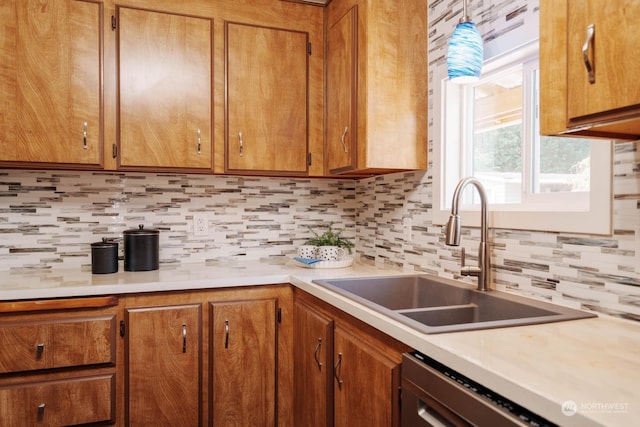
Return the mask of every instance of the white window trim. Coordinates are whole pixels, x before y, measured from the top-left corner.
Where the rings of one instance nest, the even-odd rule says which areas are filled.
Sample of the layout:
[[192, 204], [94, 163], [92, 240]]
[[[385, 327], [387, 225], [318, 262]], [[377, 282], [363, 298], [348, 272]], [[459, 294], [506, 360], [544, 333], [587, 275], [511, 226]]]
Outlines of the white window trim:
[[[539, 206], [530, 205], [525, 212], [520, 205], [489, 205], [489, 226], [495, 228], [612, 235], [612, 158], [613, 142], [594, 139], [591, 144], [592, 159], [599, 159], [591, 163], [589, 208], [575, 208], [571, 210], [553, 210], [548, 207], [557, 205], [553, 202], [553, 197], [576, 198], [583, 196], [569, 193], [550, 194]], [[446, 66], [442, 71], [435, 70], [432, 78], [434, 107], [431, 111], [432, 117], [432, 133], [435, 137], [433, 143], [433, 213], [432, 222], [438, 225], [447, 223], [450, 213], [450, 201], [455, 187], [460, 178], [461, 160], [458, 148], [449, 149], [449, 159], [441, 144], [445, 139], [445, 130], [450, 138], [459, 139], [461, 134], [469, 131], [464, 124], [453, 125], [451, 120], [446, 120]], [[460, 214], [463, 226], [479, 227], [480, 223], [479, 206], [461, 206]], [[486, 64], [483, 73], [496, 69], [513, 60], [513, 55], [504, 55]], [[532, 54], [529, 49], [537, 48], [537, 40], [520, 50], [521, 60]], [[446, 190], [442, 190], [442, 183], [445, 178]], [[473, 187], [469, 186], [465, 191], [476, 191]], [[447, 95], [458, 97], [459, 92]], [[581, 203], [573, 203], [574, 207]]]

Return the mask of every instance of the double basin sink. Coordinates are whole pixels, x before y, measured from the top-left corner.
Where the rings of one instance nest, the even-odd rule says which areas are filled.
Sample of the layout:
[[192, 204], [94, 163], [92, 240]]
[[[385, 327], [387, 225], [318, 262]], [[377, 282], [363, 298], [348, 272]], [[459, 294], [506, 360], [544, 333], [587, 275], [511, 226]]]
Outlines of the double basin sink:
[[429, 334], [536, 324], [597, 317], [593, 314], [499, 291], [482, 292], [460, 282], [429, 275], [409, 275], [402, 276], [313, 280], [319, 285], [362, 304], [380, 313], [388, 316], [421, 332]]

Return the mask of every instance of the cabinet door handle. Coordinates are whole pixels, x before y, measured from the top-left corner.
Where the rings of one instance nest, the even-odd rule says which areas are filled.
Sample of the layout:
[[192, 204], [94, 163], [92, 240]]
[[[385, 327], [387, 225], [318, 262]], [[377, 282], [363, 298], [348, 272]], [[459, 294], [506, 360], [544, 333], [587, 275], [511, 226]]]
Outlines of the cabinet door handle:
[[341, 137], [341, 143], [343, 147], [344, 152], [347, 153], [347, 147], [345, 141], [346, 136], [348, 131], [348, 127], [345, 127], [343, 133]]
[[198, 127], [197, 132], [197, 153], [200, 154], [201, 154], [201, 131]]
[[320, 338], [319, 336], [314, 352], [314, 358], [317, 364], [319, 370], [321, 370], [322, 366], [322, 364], [319, 359], [319, 351], [321, 346], [322, 340], [321, 336]]
[[187, 326], [184, 322], [182, 325], [182, 331], [183, 343], [182, 352], [185, 353], [186, 353], [187, 349]]
[[243, 155], [243, 139], [242, 132], [240, 132], [238, 133], [239, 143], [239, 156], [242, 157]]
[[338, 353], [338, 355], [336, 363], [334, 367], [334, 376], [337, 381], [339, 389], [340, 389], [341, 391], [343, 382], [340, 378], [340, 374], [339, 373], [342, 361], [342, 353]]
[[42, 356], [44, 351], [45, 344], [43, 343], [38, 343], [37, 346], [36, 352], [36, 356], [39, 360]]
[[83, 149], [87, 150], [87, 138], [88, 124], [85, 120], [85, 122], [83, 122]]
[[583, 59], [586, 70], [588, 74], [589, 81], [590, 85], [595, 83], [595, 56], [592, 62], [589, 55], [589, 49], [593, 44], [595, 33], [595, 25], [590, 23], [587, 27], [587, 33], [585, 41], [583, 45], [582, 50]]
[[45, 403], [42, 403], [38, 405], [37, 410], [38, 415], [41, 416], [44, 414], [45, 408]]
[[225, 320], [225, 342], [224, 346], [226, 350], [227, 349], [229, 344], [229, 321], [227, 320]]

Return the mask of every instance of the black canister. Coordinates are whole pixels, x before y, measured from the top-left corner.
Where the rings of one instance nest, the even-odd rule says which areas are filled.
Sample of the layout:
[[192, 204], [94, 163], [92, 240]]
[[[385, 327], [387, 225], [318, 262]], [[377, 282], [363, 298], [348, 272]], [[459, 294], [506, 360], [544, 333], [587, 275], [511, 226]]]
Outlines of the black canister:
[[151, 229], [145, 229], [143, 225], [139, 225], [139, 229], [131, 229], [123, 232], [124, 238], [124, 269], [127, 271], [147, 271], [159, 269], [159, 230]]
[[96, 242], [91, 244], [91, 252], [92, 274], [106, 274], [118, 272], [118, 243], [107, 238], [103, 238], [101, 242]]

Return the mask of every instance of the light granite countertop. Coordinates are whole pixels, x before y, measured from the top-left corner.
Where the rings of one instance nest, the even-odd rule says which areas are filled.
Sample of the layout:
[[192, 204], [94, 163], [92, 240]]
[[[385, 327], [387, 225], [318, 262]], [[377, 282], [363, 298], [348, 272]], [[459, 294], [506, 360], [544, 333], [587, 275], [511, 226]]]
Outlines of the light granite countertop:
[[[596, 318], [546, 324], [474, 331], [426, 335], [312, 282], [316, 279], [338, 277], [361, 277], [404, 274], [395, 270], [357, 263], [348, 269], [320, 269], [300, 268], [291, 261], [278, 263], [246, 262], [200, 264], [162, 265], [159, 270], [147, 272], [122, 272], [105, 275], [92, 275], [90, 271], [68, 270], [0, 272], [0, 301], [196, 289], [289, 283], [330, 303], [402, 342], [420, 351], [553, 422], [563, 426], [632, 426], [640, 420], [640, 323], [600, 315]], [[569, 416], [563, 410], [572, 401], [578, 411]]]

